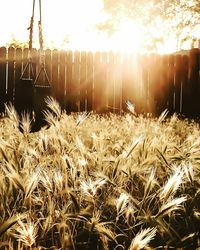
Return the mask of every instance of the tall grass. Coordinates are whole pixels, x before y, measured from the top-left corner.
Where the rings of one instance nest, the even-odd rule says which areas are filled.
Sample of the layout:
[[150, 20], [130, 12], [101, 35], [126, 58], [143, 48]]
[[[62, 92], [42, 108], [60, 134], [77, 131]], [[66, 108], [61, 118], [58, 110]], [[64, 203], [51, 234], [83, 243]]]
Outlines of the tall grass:
[[91, 113], [87, 113], [67, 115], [53, 99], [47, 99], [48, 109], [45, 113], [46, 119], [49, 125], [37, 132], [31, 133], [31, 122], [28, 116], [24, 115], [20, 123], [17, 114], [12, 106], [7, 106], [7, 114], [0, 122], [0, 219], [0, 248], [5, 249], [120, 249], [166, 249], [170, 248], [195, 249], [199, 247], [200, 184], [199, 177], [200, 156], [199, 152], [200, 144], [200, 132], [199, 125], [193, 121], [181, 120], [175, 115], [168, 119], [166, 111], [157, 119], [135, 114], [134, 108], [128, 103], [130, 112], [121, 116], [112, 114], [101, 116]]

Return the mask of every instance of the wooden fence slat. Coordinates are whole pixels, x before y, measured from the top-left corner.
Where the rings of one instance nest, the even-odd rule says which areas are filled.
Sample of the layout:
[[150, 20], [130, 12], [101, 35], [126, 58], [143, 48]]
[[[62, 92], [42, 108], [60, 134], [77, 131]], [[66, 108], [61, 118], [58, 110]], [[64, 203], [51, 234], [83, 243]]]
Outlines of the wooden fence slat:
[[122, 104], [122, 65], [121, 60], [122, 62], [121, 54], [117, 53], [115, 56], [115, 70], [114, 68], [115, 76], [114, 94], [114, 101], [115, 105], [114, 107], [116, 111], [116, 113], [120, 113], [121, 112]]
[[59, 79], [57, 85], [58, 100], [60, 103], [62, 108], [66, 108], [66, 102], [65, 97], [66, 87], [65, 89], [66, 83], [66, 62], [67, 52], [65, 51], [60, 51], [60, 55], [59, 68]]
[[102, 97], [101, 102], [101, 112], [107, 112], [108, 110], [108, 99], [107, 94], [108, 90], [107, 87], [109, 83], [108, 82], [108, 76], [107, 78], [108, 72], [108, 56], [107, 52], [103, 52], [101, 56], [102, 56], [101, 61], [101, 72], [102, 76], [101, 81]]
[[129, 66], [129, 58], [127, 55], [123, 57], [123, 67], [122, 71], [123, 69], [122, 75], [123, 73], [122, 78], [122, 108], [125, 112], [126, 108], [126, 103], [128, 100], [131, 101], [129, 97], [130, 89], [130, 83], [129, 68], [130, 64]]
[[114, 94], [115, 77], [115, 71], [114, 73], [115, 65], [115, 60], [114, 53], [110, 52], [108, 56], [109, 56], [108, 71], [108, 76], [107, 80], [108, 82], [107, 87], [107, 91], [108, 107], [108, 111], [113, 112], [115, 112]]
[[161, 77], [162, 67], [162, 57], [160, 55], [156, 55], [155, 58], [154, 64], [155, 76], [155, 80], [153, 92], [154, 96], [154, 111], [155, 115], [159, 116], [163, 111], [166, 108], [164, 107], [163, 109], [162, 101], [164, 94], [164, 87], [163, 82]]
[[48, 79], [49, 77], [50, 85], [52, 82], [52, 54], [50, 49], [46, 49], [48, 50], [45, 50], [45, 69], [47, 73]]
[[5, 107], [4, 104], [6, 100], [6, 49], [5, 47], [1, 47], [0, 50], [0, 77], [1, 75], [0, 80], [0, 111], [1, 113], [5, 111]]
[[73, 93], [73, 78], [72, 74], [73, 60], [73, 53], [72, 51], [68, 51], [67, 54], [66, 63], [67, 61], [66, 78], [66, 87], [65, 87], [63, 83], [62, 88], [62, 89], [66, 88], [66, 108], [67, 112], [69, 113], [73, 111], [73, 105], [75, 101], [75, 99]]
[[6, 102], [8, 102], [14, 104], [13, 102], [14, 96], [14, 79], [15, 81], [14, 76], [15, 76], [14, 69], [14, 63], [15, 49], [11, 47], [9, 48], [8, 49], [8, 78], [7, 91], [7, 95]]
[[102, 69], [103, 67], [101, 61], [101, 56], [102, 56], [100, 52], [96, 52], [94, 56], [94, 93], [93, 106], [93, 110], [99, 113], [103, 111], [103, 105], [104, 107], [103, 100], [103, 90], [104, 92], [102, 81], [103, 83], [104, 77], [104, 73]]
[[22, 50], [21, 48], [17, 48], [16, 51], [15, 68], [15, 93], [14, 100], [15, 108], [19, 114], [23, 108], [22, 107], [22, 103], [23, 99], [21, 91], [19, 86], [21, 81], [20, 79], [22, 72]]
[[182, 75], [181, 77], [182, 73], [182, 56], [180, 55], [176, 55], [175, 58], [175, 109], [174, 111], [178, 113], [182, 112], [181, 111], [180, 101], [181, 99], [181, 81]]
[[58, 101], [59, 97], [59, 88], [58, 81], [59, 83], [59, 78], [58, 65], [59, 67], [58, 58], [59, 54], [58, 50], [53, 50], [52, 53], [52, 82], [51, 80], [52, 91], [54, 94], [54, 96]]
[[170, 55], [169, 57], [168, 72], [168, 82], [169, 88], [168, 105], [168, 109], [171, 115], [172, 113], [173, 115], [174, 107], [174, 95], [175, 87], [174, 83], [175, 75], [175, 57], [174, 55]]
[[149, 82], [149, 57], [145, 55], [143, 55], [142, 57], [141, 55], [142, 72], [142, 84], [141, 95], [141, 99], [138, 107], [136, 107], [136, 111], [140, 113], [144, 113], [147, 108], [147, 99], [148, 93], [147, 93]]
[[182, 61], [183, 65], [182, 78], [182, 113], [187, 116], [189, 116], [190, 108], [189, 109], [190, 104], [189, 95], [190, 91], [188, 78], [189, 68], [189, 57], [186, 55], [184, 55]]
[[80, 109], [81, 111], [85, 111], [87, 109], [86, 106], [86, 102], [87, 86], [87, 74], [86, 76], [87, 72], [86, 57], [86, 52], [81, 52], [81, 57], [80, 74]]
[[107, 65], [107, 53], [102, 53], [96, 52], [94, 58], [94, 100], [93, 98], [94, 106], [94, 110], [100, 113], [103, 112], [107, 111], [106, 89], [107, 75], [106, 71]]
[[92, 111], [93, 107], [93, 82], [94, 78], [92, 77], [94, 77], [93, 70], [93, 54], [94, 53], [90, 52], [88, 53], [87, 54], [87, 62], [86, 60], [87, 68], [87, 111]]
[[75, 112], [80, 111], [80, 53], [79, 51], [75, 51], [74, 54], [74, 59], [73, 76], [72, 82], [73, 84], [72, 88], [73, 94], [72, 92], [73, 98], [73, 104], [72, 111]]
[[192, 117], [194, 117], [200, 114], [199, 101], [200, 90], [199, 81], [199, 68], [200, 68], [199, 64], [200, 50], [198, 49], [193, 49], [190, 51], [189, 58], [189, 82], [191, 91], [190, 94], [190, 101], [191, 99], [190, 106], [190, 113]]

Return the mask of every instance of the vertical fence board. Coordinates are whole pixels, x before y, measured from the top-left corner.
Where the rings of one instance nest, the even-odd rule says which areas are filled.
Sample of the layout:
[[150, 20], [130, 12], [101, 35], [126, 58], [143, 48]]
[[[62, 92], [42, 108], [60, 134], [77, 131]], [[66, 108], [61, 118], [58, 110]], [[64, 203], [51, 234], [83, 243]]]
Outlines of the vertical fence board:
[[0, 111], [1, 113], [5, 111], [5, 107], [4, 104], [6, 100], [6, 49], [5, 47], [1, 47], [0, 50], [0, 77], [1, 75], [0, 80]]
[[98, 112], [102, 112], [103, 108], [103, 91], [104, 91], [102, 87], [104, 85], [102, 84], [104, 77], [104, 73], [106, 73], [102, 71], [101, 54], [100, 52], [96, 52], [94, 56], [94, 92], [93, 107], [94, 111]]
[[53, 94], [54, 92], [54, 96], [57, 100], [59, 97], [59, 90], [58, 85], [59, 77], [58, 64], [59, 66], [58, 60], [59, 52], [57, 50], [53, 50], [52, 55], [52, 83], [51, 81], [52, 90]]
[[92, 111], [93, 109], [93, 75], [94, 77], [93, 70], [93, 53], [91, 52], [90, 51], [87, 55], [87, 63], [86, 61], [87, 65], [87, 111]]
[[[72, 112], [73, 110], [73, 104], [75, 101], [73, 93], [73, 83], [72, 79], [73, 79], [72, 73], [73, 63], [73, 53], [72, 51], [68, 51], [67, 54], [66, 63], [67, 61], [66, 78], [66, 108], [68, 113]], [[63, 86], [62, 89], [64, 89], [64, 85], [61, 86]]]
[[180, 103], [181, 99], [181, 86], [182, 70], [182, 56], [180, 55], [176, 55], [175, 60], [175, 112], [180, 113], [181, 111], [181, 107]]
[[52, 64], [51, 51], [52, 50], [48, 49], [46, 50], [45, 51], [45, 67], [47, 74], [48, 77], [51, 85], [52, 82]]
[[159, 54], [158, 56], [157, 54], [155, 64], [156, 77], [156, 81], [154, 89], [155, 102], [154, 103], [155, 105], [154, 110], [154, 114], [159, 116], [162, 111], [160, 107], [158, 107], [158, 106], [161, 101], [161, 99], [163, 95], [162, 91], [163, 92], [162, 88], [161, 75], [160, 77], [162, 66], [162, 58]]
[[175, 57], [174, 55], [170, 55], [169, 57], [168, 74], [168, 82], [169, 88], [168, 105], [168, 109], [171, 115], [173, 113], [174, 109], [174, 97], [175, 87], [174, 83], [175, 77]]
[[199, 83], [199, 49], [193, 49], [190, 51], [189, 58], [189, 79], [191, 92], [190, 93], [190, 101], [191, 99], [190, 106], [190, 113], [192, 117], [195, 116], [199, 115], [200, 112], [199, 107], [199, 96], [200, 92], [199, 87], [198, 81]]
[[75, 51], [74, 56], [74, 62], [73, 79], [73, 97], [74, 97], [73, 102], [74, 100], [73, 111], [75, 112], [80, 111], [80, 53], [79, 51]]
[[107, 87], [108, 83], [107, 81], [108, 77], [107, 79], [108, 67], [108, 56], [107, 52], [103, 52], [102, 54], [101, 63], [101, 67], [100, 65], [101, 69], [100, 70], [102, 75], [101, 80], [102, 97], [101, 104], [101, 112], [107, 112], [108, 110], [108, 101], [107, 94], [108, 90]]
[[80, 71], [80, 109], [81, 111], [85, 111], [86, 109], [86, 96], [87, 86], [86, 69], [87, 69], [86, 64], [86, 52], [81, 52], [81, 63], [80, 68], [81, 66]]
[[8, 50], [8, 78], [7, 91], [7, 95], [6, 102], [13, 103], [14, 94], [13, 90], [14, 92], [14, 79], [15, 75], [14, 68], [14, 63], [15, 49], [13, 47], [9, 47]]
[[113, 112], [115, 112], [114, 94], [115, 75], [114, 71], [115, 63], [114, 53], [110, 52], [109, 55], [108, 72], [108, 76], [107, 80], [108, 82], [107, 87], [107, 91], [108, 107], [108, 111]]
[[147, 91], [149, 83], [149, 69], [148, 64], [149, 66], [149, 60], [148, 56], [143, 56], [141, 57], [142, 69], [142, 83], [141, 98], [140, 102], [139, 107], [136, 107], [137, 112], [142, 113], [147, 109], [147, 95], [148, 95]]
[[69, 95], [66, 92], [65, 86], [66, 78], [66, 61], [67, 53], [65, 51], [61, 51], [60, 53], [59, 70], [59, 78], [57, 86], [58, 99], [60, 103], [62, 108], [66, 108], [65, 102], [66, 102], [65, 98], [65, 94]]
[[15, 94], [14, 99], [15, 107], [18, 113], [22, 109], [21, 107], [21, 103], [23, 100], [19, 86], [21, 82], [20, 78], [22, 73], [22, 50], [21, 48], [17, 48], [16, 51], [15, 69]]
[[187, 116], [189, 115], [189, 107], [190, 103], [189, 96], [190, 91], [188, 81], [189, 64], [189, 59], [187, 55], [184, 55], [182, 61], [183, 65], [182, 78], [182, 113]]
[[156, 113], [156, 109], [157, 97], [159, 93], [157, 93], [157, 87], [159, 79], [159, 74], [157, 69], [159, 60], [159, 56], [154, 54], [149, 58], [148, 69], [149, 67], [148, 76], [148, 80], [147, 97], [147, 112], [150, 113], [154, 114]]
[[116, 113], [120, 113], [121, 111], [122, 105], [122, 71], [122, 59], [120, 54], [116, 54], [115, 57], [115, 68], [114, 70], [115, 74], [115, 78], [114, 93], [114, 97], [115, 109]]

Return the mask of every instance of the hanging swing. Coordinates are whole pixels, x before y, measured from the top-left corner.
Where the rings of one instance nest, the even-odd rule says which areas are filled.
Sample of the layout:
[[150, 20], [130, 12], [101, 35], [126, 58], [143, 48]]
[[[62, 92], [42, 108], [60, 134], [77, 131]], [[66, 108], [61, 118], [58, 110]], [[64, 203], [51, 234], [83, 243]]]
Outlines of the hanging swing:
[[30, 112], [28, 113], [32, 113], [33, 105], [32, 97], [33, 89], [34, 73], [34, 69], [32, 59], [32, 53], [33, 33], [34, 16], [35, 4], [35, 0], [33, 0], [32, 15], [30, 21], [30, 26], [26, 29], [29, 30], [29, 40], [28, 55], [27, 62], [24, 67], [21, 74], [20, 78], [15, 87], [15, 107], [18, 113], [20, 114]]
[[35, 79], [33, 83], [33, 104], [35, 115], [36, 120], [35, 125], [35, 130], [38, 130], [41, 126], [45, 125], [45, 121], [43, 112], [46, 107], [45, 97], [46, 99], [46, 97], [51, 95], [51, 86], [50, 82], [45, 66], [45, 55], [43, 47], [43, 43], [42, 24], [42, 13], [41, 0], [39, 0], [39, 16], [40, 18], [38, 22], [39, 40], [40, 49], [39, 50], [39, 56], [40, 62], [39, 69], [36, 75]]
[[35, 9], [35, 0], [33, 0], [33, 5], [32, 14], [30, 22], [30, 25], [28, 29], [30, 31], [29, 38], [28, 60], [22, 72], [18, 86], [16, 86], [16, 102], [18, 107], [17, 109], [18, 113], [27, 112], [32, 113], [33, 110], [35, 114], [35, 122], [33, 130], [35, 131], [41, 128], [41, 126], [45, 124], [44, 118], [43, 111], [46, 107], [45, 98], [51, 94], [51, 86], [50, 82], [45, 66], [45, 55], [43, 47], [42, 21], [42, 11], [41, 0], [39, 0], [39, 19], [38, 23], [39, 41], [40, 48], [39, 51], [39, 66], [37, 74], [34, 73], [34, 67], [32, 59], [33, 39], [33, 29]]

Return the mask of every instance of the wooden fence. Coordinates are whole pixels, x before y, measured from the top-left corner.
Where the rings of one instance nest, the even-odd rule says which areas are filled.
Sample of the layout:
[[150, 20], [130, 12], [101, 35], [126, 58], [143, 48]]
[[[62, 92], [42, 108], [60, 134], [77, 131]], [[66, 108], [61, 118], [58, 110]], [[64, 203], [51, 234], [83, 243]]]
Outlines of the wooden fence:
[[[94, 53], [90, 52], [45, 50], [45, 66], [51, 83], [52, 91], [51, 93], [68, 112], [85, 111], [83, 110], [102, 112], [108, 111], [113, 112], [120, 112], [126, 109], [126, 101], [129, 100], [134, 104], [138, 113], [143, 112], [149, 112], [158, 115], [166, 108], [172, 113], [174, 112], [181, 113], [187, 116], [196, 116], [200, 115], [200, 78], [199, 74], [200, 66], [200, 49], [193, 49], [184, 55], [179, 54], [173, 55], [151, 55], [141, 56], [116, 54], [111, 52], [107, 53], [98, 52]], [[28, 50], [1, 47], [0, 50], [0, 112], [4, 112], [4, 103], [10, 102], [17, 106], [19, 101], [23, 102], [26, 106], [27, 98], [26, 88], [20, 90], [19, 98], [16, 94], [21, 81], [20, 76], [27, 62]], [[32, 58], [34, 74], [37, 74], [39, 67], [39, 52], [33, 48], [32, 54]]]

